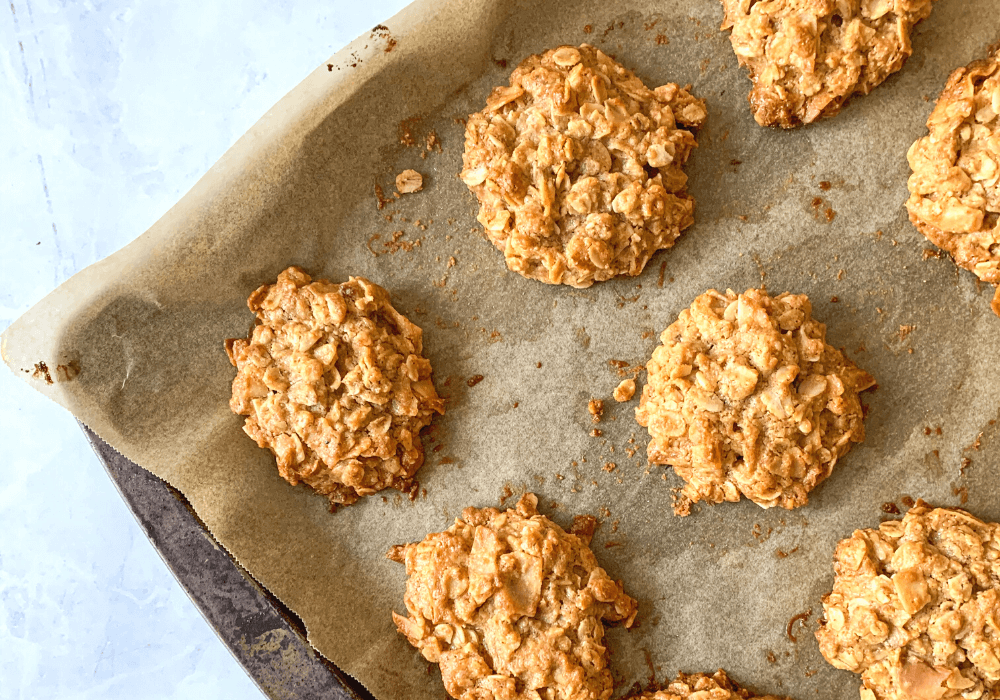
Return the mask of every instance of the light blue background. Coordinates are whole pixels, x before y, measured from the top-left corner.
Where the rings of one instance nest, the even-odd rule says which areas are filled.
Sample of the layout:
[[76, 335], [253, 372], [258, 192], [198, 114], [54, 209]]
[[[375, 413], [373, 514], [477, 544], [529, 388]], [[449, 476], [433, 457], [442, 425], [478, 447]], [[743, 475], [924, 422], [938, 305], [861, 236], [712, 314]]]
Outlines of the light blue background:
[[[216, 0], [15, 0], [0, 10], [0, 331], [71, 274], [119, 249], [155, 222], [268, 108], [340, 47], [403, 8], [404, 0], [300, 2]], [[216, 637], [145, 538], [73, 419], [0, 365], [0, 698], [130, 698], [256, 698], [262, 695]]]

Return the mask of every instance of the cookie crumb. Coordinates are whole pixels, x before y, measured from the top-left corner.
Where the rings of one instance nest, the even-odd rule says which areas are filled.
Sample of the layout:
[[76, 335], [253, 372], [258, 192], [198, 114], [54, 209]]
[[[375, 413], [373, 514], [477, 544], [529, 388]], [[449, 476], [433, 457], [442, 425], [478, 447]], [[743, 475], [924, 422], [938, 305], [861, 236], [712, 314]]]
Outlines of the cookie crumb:
[[804, 626], [807, 622], [812, 613], [811, 608], [805, 612], [798, 614], [792, 617], [787, 626], [786, 633], [788, 639], [794, 643], [797, 643], [797, 638], [793, 633], [793, 629], [796, 623], [801, 622]]
[[602, 418], [604, 409], [604, 400], [592, 398], [588, 403], [588, 410], [592, 417], [592, 421], [596, 423], [600, 422]]
[[400, 173], [395, 180], [397, 190], [402, 194], [414, 193], [423, 189], [423, 176], [418, 172], [411, 169], [407, 169]]
[[46, 383], [50, 385], [54, 383], [52, 379], [50, 371], [47, 365], [43, 360], [34, 365], [34, 371], [31, 376], [36, 379], [43, 378]]
[[634, 379], [625, 379], [616, 387], [613, 393], [614, 400], [620, 403], [626, 402], [632, 399], [636, 390], [636, 385]]

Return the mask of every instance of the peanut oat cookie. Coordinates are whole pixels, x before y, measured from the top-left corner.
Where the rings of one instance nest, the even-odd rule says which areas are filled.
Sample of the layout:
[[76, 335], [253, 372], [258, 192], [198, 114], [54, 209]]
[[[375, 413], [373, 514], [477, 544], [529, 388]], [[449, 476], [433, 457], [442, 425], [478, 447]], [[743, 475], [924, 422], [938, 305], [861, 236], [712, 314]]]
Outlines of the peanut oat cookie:
[[[697, 297], [661, 335], [660, 342], [647, 366], [648, 379], [636, 411], [637, 420], [652, 436], [647, 450], [650, 463], [670, 465], [686, 483], [682, 497], [694, 502], [738, 501], [742, 494], [764, 508], [779, 506], [789, 509], [808, 503], [808, 493], [831, 473], [838, 459], [864, 437], [863, 415], [858, 393], [874, 385], [874, 379], [825, 342], [825, 325], [813, 320], [807, 296], [784, 293], [772, 298], [762, 290], [752, 289], [743, 294], [711, 290]], [[674, 512], [684, 515], [685, 501]]]
[[694, 200], [686, 192], [687, 177], [682, 169], [696, 143], [691, 130], [701, 125], [708, 114], [704, 103], [673, 83], [649, 90], [635, 75], [597, 49], [585, 44], [579, 47], [565, 46], [526, 59], [512, 74], [509, 87], [494, 88], [483, 111], [468, 118], [462, 177], [481, 203], [478, 219], [492, 243], [503, 252], [509, 269], [547, 283], [584, 287], [620, 275], [638, 275], [655, 251], [671, 247], [682, 231], [693, 223]]
[[439, 664], [447, 693], [461, 700], [607, 700], [614, 690], [604, 638], [604, 621], [632, 624], [637, 604], [598, 565], [587, 538], [568, 533], [537, 511], [537, 497], [527, 493], [512, 510], [467, 508], [448, 530], [430, 535], [421, 542], [392, 548], [389, 558], [405, 563], [408, 577], [405, 603], [410, 617], [392, 614], [398, 629], [428, 661]]
[[[911, 222], [935, 245], [949, 253], [958, 265], [971, 271], [982, 280], [1000, 286], [1000, 44], [986, 57], [952, 73], [927, 122], [929, 134], [912, 144], [907, 156], [912, 172], [908, 182], [910, 196], [906, 204]], [[994, 310], [1000, 316], [1000, 288], [993, 301]]]
[[762, 696], [754, 695], [731, 681], [724, 670], [720, 669], [711, 676], [702, 673], [692, 674], [679, 673], [676, 679], [662, 689], [629, 696], [626, 700], [781, 700], [775, 696], [768, 695]]
[[354, 503], [358, 498], [391, 487], [406, 491], [425, 456], [417, 433], [430, 422], [434, 412], [443, 413], [444, 405], [432, 383], [430, 362], [422, 356], [422, 331], [392, 307], [387, 291], [364, 278], [354, 277], [342, 284], [313, 280], [302, 271], [292, 266], [280, 274], [275, 284], [262, 286], [250, 295], [247, 306], [257, 315], [256, 325], [248, 338], [226, 341], [227, 354], [238, 371], [232, 387], [231, 410], [246, 417], [244, 431], [260, 445], [274, 453], [281, 476], [294, 485], [301, 481], [327, 497], [334, 506]]
[[722, 0], [724, 11], [723, 30], [732, 29], [730, 39], [740, 65], [749, 67], [753, 87], [748, 98], [756, 121], [761, 125], [789, 128], [837, 114], [852, 94], [867, 94], [900, 68], [912, 52], [910, 34], [913, 26], [931, 14], [933, 0]]
[[885, 700], [994, 699], [1000, 695], [1000, 525], [980, 521], [962, 509], [932, 508], [921, 501], [900, 520], [885, 521], [876, 529], [859, 530], [838, 544], [834, 558], [835, 581], [832, 592], [823, 597], [824, 617], [816, 634], [822, 655], [834, 666], [861, 674], [863, 685], [860, 692], [862, 700]]

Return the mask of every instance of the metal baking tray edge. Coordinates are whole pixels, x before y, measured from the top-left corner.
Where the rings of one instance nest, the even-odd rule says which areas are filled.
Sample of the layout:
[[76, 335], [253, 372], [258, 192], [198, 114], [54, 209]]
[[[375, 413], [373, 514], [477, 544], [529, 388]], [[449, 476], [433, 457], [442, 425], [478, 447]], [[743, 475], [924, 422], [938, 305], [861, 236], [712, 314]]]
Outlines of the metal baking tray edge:
[[81, 422], [81, 428], [139, 525], [169, 569], [224, 644], [265, 695], [272, 700], [375, 700], [360, 683], [317, 653], [307, 642], [305, 629], [299, 618], [252, 578], [210, 534], [182, 494], [154, 475], [123, 456]]

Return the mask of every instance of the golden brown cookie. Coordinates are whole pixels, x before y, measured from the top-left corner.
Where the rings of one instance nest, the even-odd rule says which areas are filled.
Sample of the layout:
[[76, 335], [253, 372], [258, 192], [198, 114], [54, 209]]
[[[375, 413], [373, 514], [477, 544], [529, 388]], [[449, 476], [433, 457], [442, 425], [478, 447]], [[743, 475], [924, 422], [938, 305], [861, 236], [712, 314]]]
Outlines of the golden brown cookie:
[[690, 674], [679, 673], [677, 678], [665, 687], [657, 691], [650, 691], [628, 696], [627, 700], [781, 700], [775, 696], [768, 695], [764, 696], [755, 695], [740, 687], [729, 678], [724, 670], [721, 669], [711, 676], [702, 673]]
[[921, 501], [900, 520], [883, 522], [878, 529], [859, 530], [838, 544], [834, 558], [835, 581], [832, 592], [823, 597], [824, 617], [816, 634], [822, 655], [835, 667], [862, 674], [861, 700], [985, 700], [1000, 697], [1000, 525], [982, 522], [963, 510], [931, 507]]
[[[933, 243], [950, 254], [958, 265], [971, 271], [982, 280], [995, 285], [1000, 284], [1000, 44], [986, 57], [952, 73], [927, 122], [929, 134], [914, 143], [908, 151], [908, 161], [913, 172], [908, 181], [910, 196], [906, 204], [911, 222]], [[1000, 316], [1000, 289], [993, 300], [993, 310]]]
[[429, 535], [422, 542], [394, 547], [388, 557], [405, 563], [408, 576], [405, 603], [410, 617], [392, 614], [398, 629], [428, 661], [439, 664], [445, 688], [451, 696], [460, 700], [608, 700], [613, 689], [602, 623], [623, 621], [629, 627], [636, 615], [636, 603], [600, 568], [586, 538], [571, 534], [537, 512], [537, 497], [527, 493], [512, 510], [467, 508], [448, 530]]
[[850, 2], [831, 0], [722, 0], [724, 11], [723, 30], [732, 29], [731, 42], [740, 64], [749, 68], [753, 87], [748, 98], [756, 121], [761, 125], [789, 128], [836, 114], [852, 94], [867, 94], [900, 68], [912, 52], [910, 34], [913, 26], [931, 14], [932, 0], [854, 0]]
[[[697, 297], [662, 334], [647, 368], [649, 374], [635, 415], [640, 425], [648, 428], [651, 438], [647, 451], [650, 463], [670, 465], [686, 483], [682, 496], [691, 501], [738, 501], [743, 494], [762, 507], [794, 508], [808, 503], [808, 493], [831, 473], [839, 457], [864, 438], [863, 415], [858, 393], [874, 385], [874, 379], [825, 342], [825, 326], [811, 318], [811, 306], [806, 296], [784, 293], [772, 298], [762, 290], [752, 289], [743, 294], [708, 292]], [[674, 510], [682, 515], [686, 503]]]
[[243, 430], [261, 446], [275, 454], [280, 475], [292, 484], [302, 481], [330, 499], [332, 505], [352, 504], [360, 497], [391, 487], [405, 491], [413, 486], [412, 478], [425, 459], [418, 432], [445, 408], [432, 383], [430, 362], [422, 356], [422, 331], [394, 309], [384, 288], [357, 276], [342, 284], [316, 281], [294, 266], [280, 274], [275, 284], [262, 286], [249, 297], [248, 306], [256, 315], [256, 325], [248, 338], [226, 341], [227, 354], [238, 371], [233, 383], [230, 405], [235, 414], [247, 416]]
[[562, 47], [527, 58], [512, 74], [509, 86], [493, 89], [484, 110], [468, 118], [462, 178], [481, 202], [478, 219], [492, 243], [503, 252], [509, 269], [543, 282], [583, 287], [621, 275], [638, 275], [655, 251], [671, 247], [682, 231], [693, 223], [694, 200], [686, 192], [687, 177], [682, 169], [696, 143], [691, 130], [703, 124], [707, 114], [704, 103], [673, 83], [650, 90], [632, 73], [594, 47]]

